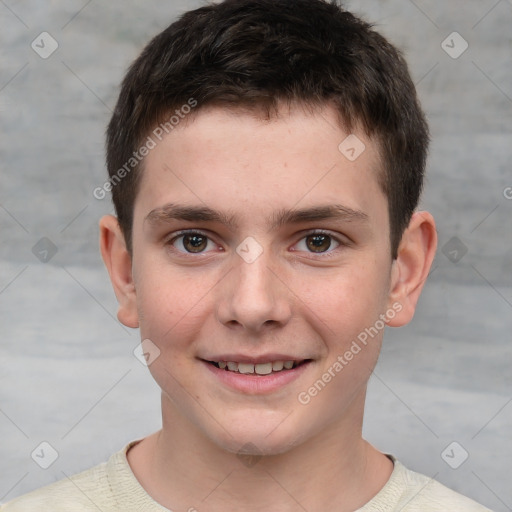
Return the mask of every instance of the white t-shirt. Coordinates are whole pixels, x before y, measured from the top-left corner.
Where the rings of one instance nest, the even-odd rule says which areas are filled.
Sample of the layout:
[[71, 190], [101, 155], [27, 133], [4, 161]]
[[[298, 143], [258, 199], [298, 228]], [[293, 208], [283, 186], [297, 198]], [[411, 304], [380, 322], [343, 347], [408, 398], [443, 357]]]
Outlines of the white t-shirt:
[[[136, 440], [129, 443], [120, 451], [112, 455], [108, 461], [80, 473], [28, 493], [0, 506], [0, 512], [99, 512], [121, 511], [126, 512], [168, 512], [170, 511], [154, 501], [139, 483], [132, 471], [127, 460], [126, 454], [130, 447], [141, 440]], [[393, 460], [394, 468], [389, 480], [373, 499], [355, 512], [444, 512], [448, 511], [467, 512], [490, 512], [488, 509], [468, 498], [461, 495], [428, 477], [409, 470], [392, 456], [388, 455]]]

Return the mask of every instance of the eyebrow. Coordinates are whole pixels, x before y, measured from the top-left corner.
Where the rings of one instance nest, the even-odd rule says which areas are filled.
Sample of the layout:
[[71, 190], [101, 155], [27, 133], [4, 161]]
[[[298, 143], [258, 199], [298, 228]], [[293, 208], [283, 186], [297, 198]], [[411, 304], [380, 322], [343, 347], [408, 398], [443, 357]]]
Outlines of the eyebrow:
[[[301, 209], [282, 209], [273, 213], [267, 220], [270, 230], [274, 230], [286, 224], [295, 224], [306, 222], [325, 220], [338, 220], [348, 222], [361, 222], [366, 223], [369, 219], [367, 214], [360, 210], [356, 210], [339, 204], [322, 205]], [[170, 203], [154, 209], [145, 217], [145, 222], [156, 225], [176, 220], [195, 222], [216, 222], [226, 225], [229, 229], [234, 230], [238, 227], [235, 215], [212, 209], [206, 206], [192, 206]]]

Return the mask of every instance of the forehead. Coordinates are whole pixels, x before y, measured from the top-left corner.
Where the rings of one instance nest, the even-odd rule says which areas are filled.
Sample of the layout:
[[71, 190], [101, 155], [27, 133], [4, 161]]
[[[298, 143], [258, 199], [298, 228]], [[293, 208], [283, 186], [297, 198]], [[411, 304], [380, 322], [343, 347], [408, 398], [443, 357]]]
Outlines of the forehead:
[[337, 112], [328, 106], [310, 112], [296, 106], [279, 112], [277, 116], [267, 120], [251, 112], [215, 107], [203, 108], [176, 127], [159, 141], [146, 157], [135, 207], [135, 219], [139, 215], [147, 216], [151, 212], [169, 203], [201, 206], [221, 212], [230, 212], [242, 220], [251, 221], [257, 216], [268, 220], [273, 217], [273, 213], [297, 207], [312, 207], [331, 204], [367, 215], [387, 213], [387, 201], [378, 183], [380, 165], [377, 144], [358, 130], [348, 134], [341, 128]]

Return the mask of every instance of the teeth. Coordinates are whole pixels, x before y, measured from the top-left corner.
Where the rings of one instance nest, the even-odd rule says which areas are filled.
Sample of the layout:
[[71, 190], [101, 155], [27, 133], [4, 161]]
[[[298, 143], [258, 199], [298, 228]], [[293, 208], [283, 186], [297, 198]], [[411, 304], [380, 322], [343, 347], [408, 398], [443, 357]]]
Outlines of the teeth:
[[275, 371], [280, 371], [284, 368], [284, 364], [283, 361], [277, 361], [272, 363], [272, 370]]
[[288, 370], [294, 368], [295, 361], [291, 360], [287, 361], [278, 361], [254, 364], [248, 363], [243, 363], [219, 361], [217, 364], [220, 369], [225, 369], [243, 374], [250, 374], [267, 375], [273, 372], [278, 372], [284, 369]]
[[246, 363], [238, 363], [238, 372], [244, 374], [250, 374], [254, 373], [255, 369], [255, 365], [254, 364]]
[[266, 363], [258, 364], [254, 365], [255, 371], [257, 374], [262, 375], [266, 375], [272, 373], [273, 367], [272, 363], [268, 362], [270, 363]]

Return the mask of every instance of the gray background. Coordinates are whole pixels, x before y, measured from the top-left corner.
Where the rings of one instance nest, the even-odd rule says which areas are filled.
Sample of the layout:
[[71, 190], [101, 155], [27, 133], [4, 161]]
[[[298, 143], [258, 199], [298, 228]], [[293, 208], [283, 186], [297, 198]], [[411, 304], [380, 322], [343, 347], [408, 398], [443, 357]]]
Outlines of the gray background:
[[[133, 355], [139, 333], [125, 328], [116, 320], [116, 301], [98, 252], [98, 218], [112, 209], [109, 199], [95, 200], [91, 191], [104, 182], [103, 137], [123, 73], [148, 39], [167, 26], [177, 13], [203, 4], [199, 1], [117, 1], [83, 0], [27, 1], [0, 0], [0, 121], [1, 125], [0, 222], [0, 475], [0, 502], [104, 461], [127, 442], [159, 429], [159, 390], [146, 369]], [[512, 198], [511, 146], [512, 114], [512, 2], [508, 0], [452, 0], [444, 2], [425, 0], [349, 1], [346, 5], [372, 22], [404, 51], [431, 125], [433, 140], [429, 163], [429, 176], [421, 207], [432, 211], [438, 223], [439, 250], [413, 322], [405, 328], [387, 330], [382, 356], [369, 385], [365, 435], [379, 449], [394, 454], [410, 468], [433, 477], [497, 511], [512, 510], [512, 379], [511, 375], [512, 291]], [[46, 471], [36, 464], [30, 454], [43, 441], [49, 442], [60, 456]], [[42, 31], [48, 31], [60, 46], [48, 59], [42, 59], [30, 46]], [[455, 30], [470, 44], [464, 54], [452, 59], [441, 44]], [[445, 42], [456, 52], [462, 48], [460, 40], [451, 38]], [[58, 248], [53, 256], [47, 241], [32, 249], [45, 236]], [[458, 444], [448, 458], [441, 453], [453, 441]], [[456, 469], [449, 467], [461, 461], [465, 449], [470, 457]]]

